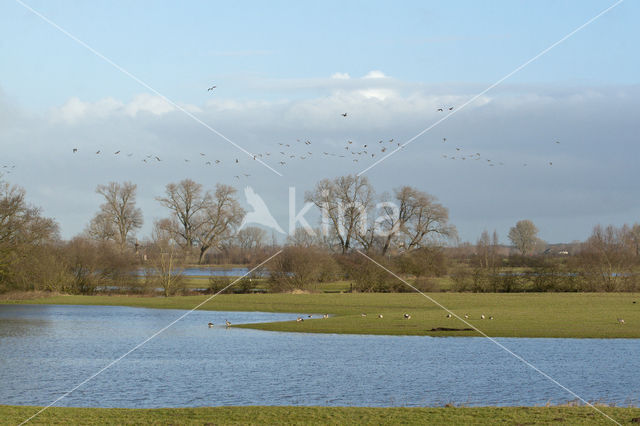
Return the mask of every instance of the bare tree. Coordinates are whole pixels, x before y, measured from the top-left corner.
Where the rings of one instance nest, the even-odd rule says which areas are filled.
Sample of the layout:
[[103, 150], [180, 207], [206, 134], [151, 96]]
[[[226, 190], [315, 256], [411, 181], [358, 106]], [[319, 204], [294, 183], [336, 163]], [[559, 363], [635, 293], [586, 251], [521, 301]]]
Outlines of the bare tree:
[[235, 240], [240, 248], [245, 250], [256, 249], [260, 248], [265, 244], [267, 233], [265, 230], [258, 227], [252, 226], [248, 226], [238, 231], [235, 236]]
[[145, 274], [148, 282], [155, 286], [159, 286], [163, 289], [163, 293], [165, 297], [175, 294], [176, 291], [184, 287], [183, 277], [184, 259], [184, 251], [171, 236], [171, 233], [163, 229], [156, 223], [152, 236], [152, 243], [147, 247], [148, 260], [145, 269]]
[[203, 212], [203, 224], [197, 228], [197, 238], [200, 250], [198, 263], [202, 263], [204, 256], [210, 248], [219, 246], [224, 240], [230, 239], [234, 235], [237, 228], [240, 225], [245, 214], [244, 210], [239, 203], [234, 197], [237, 191], [232, 187], [227, 185], [217, 184], [215, 193], [212, 201]]
[[61, 277], [54, 277], [60, 269], [56, 264], [56, 259], [51, 255], [52, 246], [59, 241], [58, 224], [52, 219], [43, 217], [39, 209], [26, 204], [26, 191], [18, 186], [13, 186], [6, 182], [0, 181], [0, 291], [7, 288], [16, 287], [26, 290], [49, 286], [46, 282], [59, 281]]
[[208, 191], [203, 191], [202, 185], [197, 183], [190, 179], [185, 179], [176, 184], [172, 182], [166, 186], [164, 197], [158, 197], [157, 199], [162, 205], [170, 210], [171, 214], [171, 219], [160, 221], [158, 225], [171, 234], [170, 235], [181, 246], [186, 249], [191, 249], [197, 242], [198, 229], [204, 224], [203, 217], [203, 212], [212, 204], [212, 194]]
[[105, 201], [100, 207], [100, 210], [92, 220], [88, 230], [91, 236], [98, 239], [114, 240], [119, 246], [121, 251], [125, 250], [128, 238], [134, 234], [136, 230], [140, 228], [143, 222], [141, 209], [136, 207], [136, 185], [130, 182], [125, 182], [121, 184], [116, 182], [111, 182], [106, 185], [99, 185], [95, 191], [104, 197]]
[[[626, 244], [625, 227], [618, 229], [611, 225], [604, 228], [597, 224], [592, 234], [584, 244], [578, 258], [587, 273], [586, 279], [593, 282], [595, 286], [589, 290], [619, 291], [624, 290], [635, 290], [633, 275], [633, 268], [635, 264], [635, 254], [633, 249]], [[632, 288], [627, 288], [631, 284]]]
[[351, 247], [359, 232], [359, 228], [363, 230], [366, 225], [366, 216], [373, 202], [374, 191], [366, 177], [348, 175], [331, 180], [325, 179], [319, 182], [313, 191], [307, 193], [305, 197], [307, 202], [311, 202], [321, 209], [323, 216], [323, 226], [327, 227], [331, 237], [336, 239], [338, 247], [345, 254]]
[[383, 255], [387, 252], [394, 241], [402, 250], [409, 251], [426, 246], [434, 240], [451, 238], [457, 234], [454, 226], [448, 224], [448, 209], [441, 205], [434, 196], [408, 186], [404, 186], [394, 191], [394, 201], [390, 203], [383, 203], [384, 215], [380, 225], [381, 229], [386, 236], [382, 250]]
[[484, 229], [476, 245], [476, 255], [478, 256], [481, 269], [482, 268], [492, 268], [496, 266], [496, 260], [498, 252], [498, 244], [499, 244], [497, 232], [494, 229], [492, 237], [490, 237], [488, 231]]
[[514, 227], [510, 228], [508, 236], [510, 240], [523, 256], [531, 253], [539, 241], [537, 237], [538, 230], [531, 220], [519, 220]]

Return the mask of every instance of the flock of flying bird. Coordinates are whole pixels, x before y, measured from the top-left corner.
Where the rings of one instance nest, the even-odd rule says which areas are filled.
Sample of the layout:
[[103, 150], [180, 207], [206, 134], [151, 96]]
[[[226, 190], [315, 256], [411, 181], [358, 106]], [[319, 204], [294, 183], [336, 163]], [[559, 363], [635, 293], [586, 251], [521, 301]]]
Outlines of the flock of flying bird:
[[0, 166], [0, 176], [3, 174], [11, 174], [11, 173], [15, 168], [16, 167], [15, 164], [4, 164]]
[[[278, 142], [277, 146], [273, 145], [273, 150], [252, 154], [253, 160], [274, 158], [280, 166], [284, 166], [296, 160], [301, 161], [317, 158], [327, 158], [331, 157], [344, 159], [353, 163], [364, 163], [366, 159], [371, 161], [399, 149], [403, 149], [405, 145], [392, 139], [364, 143], [357, 143], [348, 139], [338, 151], [334, 149], [316, 150], [316, 145], [309, 139], [296, 139], [296, 142]], [[489, 166], [504, 166], [506, 163], [483, 157], [480, 152], [470, 152], [459, 146], [454, 146], [455, 150], [450, 154], [443, 154], [442, 158], [447, 160], [470, 161], [482, 161]], [[223, 164], [223, 160], [209, 157], [206, 153], [200, 151], [197, 160], [190, 158], [183, 158], [185, 163], [197, 163], [204, 166], [217, 166]], [[147, 154], [138, 158], [141, 162], [149, 164], [159, 163], [164, 160], [155, 154]], [[453, 111], [455, 106], [441, 106], [436, 109], [437, 112]], [[123, 154], [120, 149], [110, 155], [119, 156], [133, 157], [134, 153]], [[225, 161], [239, 167], [243, 165], [239, 158]], [[239, 173], [233, 177], [237, 179], [251, 177], [249, 173]], [[107, 154], [100, 150], [96, 150], [94, 155], [99, 156]], [[214, 91], [217, 86], [213, 85], [207, 89], [208, 93]], [[345, 112], [339, 115], [346, 119], [350, 115]], [[71, 149], [74, 154], [79, 152], [78, 148]], [[447, 143], [447, 138], [442, 138], [442, 143]], [[550, 160], [549, 167], [554, 164]], [[527, 163], [521, 165], [527, 167]]]

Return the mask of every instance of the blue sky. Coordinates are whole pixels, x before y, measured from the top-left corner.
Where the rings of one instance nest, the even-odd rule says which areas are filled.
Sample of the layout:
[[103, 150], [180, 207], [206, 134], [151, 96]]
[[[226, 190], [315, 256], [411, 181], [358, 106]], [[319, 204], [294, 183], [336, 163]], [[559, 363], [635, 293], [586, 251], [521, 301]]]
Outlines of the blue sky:
[[[235, 141], [255, 151], [277, 151], [277, 141], [311, 137], [319, 150], [340, 149], [345, 140], [408, 139], [440, 118], [433, 111], [444, 102], [459, 105], [615, 2], [611, 1], [544, 1], [350, 2], [197, 2], [29, 1], [30, 6]], [[474, 103], [367, 174], [381, 192], [406, 183], [435, 194], [449, 209], [463, 239], [474, 241], [484, 228], [498, 230], [504, 241], [510, 225], [527, 217], [538, 223], [542, 237], [552, 242], [587, 238], [593, 224], [635, 222], [639, 216], [636, 163], [640, 58], [636, 53], [640, 3], [626, 1]], [[31, 200], [59, 221], [66, 237], [81, 231], [97, 208], [96, 185], [111, 180], [137, 181], [148, 230], [154, 218], [164, 215], [153, 200], [167, 183], [191, 176], [211, 185], [218, 181], [252, 186], [274, 205], [275, 216], [286, 225], [286, 208], [278, 208], [290, 185], [297, 186], [299, 197], [320, 178], [358, 172], [362, 167], [319, 161], [287, 166], [282, 179], [255, 164], [246, 164], [247, 181], [233, 181], [237, 171], [221, 168], [214, 172], [195, 164], [198, 151], [230, 161], [241, 154], [177, 110], [163, 109], [152, 93], [12, 0], [0, 3], [0, 112], [0, 141], [6, 162], [17, 166], [7, 180], [26, 187]], [[439, 143], [443, 136], [468, 153], [479, 151], [505, 164], [499, 171], [445, 161], [443, 155], [455, 156]], [[129, 149], [136, 163], [67, 155], [72, 146], [82, 146], [82, 151]], [[140, 156], [152, 151], [173, 158], [186, 155], [191, 163], [140, 170]], [[350, 121], [335, 121], [335, 115], [349, 109]], [[71, 209], [65, 197], [80, 200]], [[213, 94], [205, 90], [212, 84], [219, 86]], [[561, 138], [560, 147], [549, 143]], [[558, 167], [544, 168], [551, 161]]]

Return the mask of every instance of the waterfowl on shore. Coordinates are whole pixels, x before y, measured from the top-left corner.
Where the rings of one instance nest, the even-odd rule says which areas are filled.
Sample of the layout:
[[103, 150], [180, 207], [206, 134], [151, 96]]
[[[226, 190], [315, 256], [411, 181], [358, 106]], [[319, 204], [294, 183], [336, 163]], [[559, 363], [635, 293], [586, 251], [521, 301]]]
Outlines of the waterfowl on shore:
[[301, 317], [297, 317], [296, 321], [298, 322], [302, 322], [305, 320]]
[[328, 314], [323, 314], [323, 319], [327, 319], [329, 317]]
[[403, 315], [405, 319], [410, 319], [411, 317], [411, 315], [410, 315], [406, 313]]
[[231, 326], [231, 322], [230, 322], [227, 320], [225, 320], [225, 324], [227, 328], [228, 327]]

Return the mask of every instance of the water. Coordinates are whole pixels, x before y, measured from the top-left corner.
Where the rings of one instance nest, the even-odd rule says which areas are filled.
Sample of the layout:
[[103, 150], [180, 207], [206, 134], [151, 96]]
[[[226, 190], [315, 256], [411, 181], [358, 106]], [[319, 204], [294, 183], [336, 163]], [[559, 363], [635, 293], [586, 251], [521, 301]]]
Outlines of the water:
[[[182, 275], [188, 277], [199, 276], [203, 276], [207, 277], [211, 276], [216, 277], [238, 277], [243, 276], [249, 272], [249, 268], [245, 267], [222, 268], [193, 267], [189, 268], [184, 268], [182, 271]], [[258, 276], [267, 276], [268, 274], [264, 271], [257, 270], [253, 273]], [[144, 275], [144, 270], [140, 270], [136, 273], [141, 276]]]
[[[575, 398], [484, 338], [448, 338], [340, 335], [265, 332], [224, 327], [225, 318], [234, 323], [292, 320], [299, 314], [195, 311], [56, 404], [65, 406], [142, 408], [235, 405], [404, 406], [438, 406], [450, 403], [473, 405], [537, 405], [566, 402]], [[187, 311], [161, 310], [119, 307], [36, 305], [0, 305], [0, 404], [45, 406]], [[587, 400], [638, 406], [640, 395], [640, 341], [636, 339], [524, 339], [500, 338], [500, 342]], [[216, 324], [213, 329], [206, 326], [210, 320]]]

